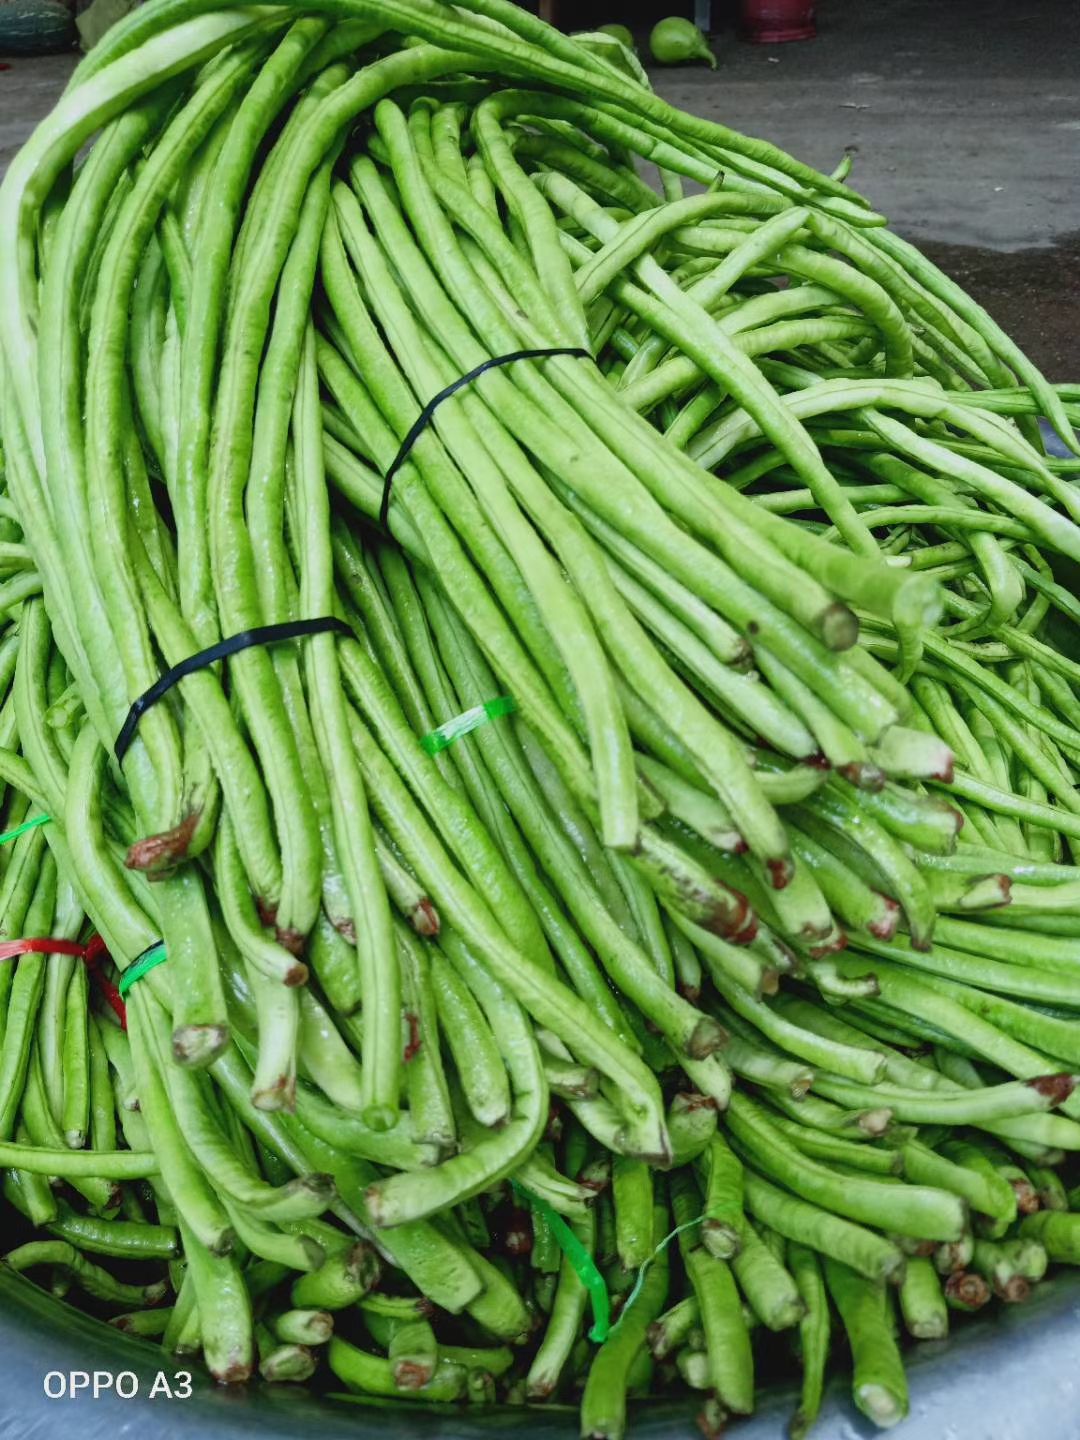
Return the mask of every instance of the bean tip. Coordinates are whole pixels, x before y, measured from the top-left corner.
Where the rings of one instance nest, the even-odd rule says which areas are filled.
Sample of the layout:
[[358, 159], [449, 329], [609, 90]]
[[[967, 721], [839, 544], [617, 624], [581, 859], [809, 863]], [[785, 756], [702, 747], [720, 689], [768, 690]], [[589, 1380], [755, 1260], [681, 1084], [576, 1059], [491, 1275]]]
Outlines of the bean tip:
[[440, 932], [441, 925], [440, 918], [436, 909], [428, 897], [424, 896], [414, 907], [410, 917], [413, 928], [420, 935], [429, 938], [437, 936]]
[[888, 941], [894, 938], [900, 918], [900, 906], [893, 898], [876, 892], [884, 908], [881, 914], [866, 927], [875, 938]]
[[193, 838], [201, 817], [201, 811], [194, 811], [175, 826], [167, 830], [137, 840], [129, 847], [124, 863], [127, 868], [149, 873], [152, 878], [175, 869], [187, 856]]
[[794, 875], [794, 863], [789, 856], [769, 858], [766, 862], [766, 868], [769, 878], [771, 887], [776, 890], [781, 890], [787, 887]]
[[278, 943], [291, 954], [298, 957], [302, 954], [305, 947], [305, 935], [293, 928], [281, 928], [275, 927], [275, 937]]
[[172, 1054], [177, 1063], [189, 1068], [205, 1068], [221, 1055], [229, 1044], [230, 1036], [229, 1025], [222, 1023], [204, 1023], [179, 1026], [173, 1032], [171, 1039]]

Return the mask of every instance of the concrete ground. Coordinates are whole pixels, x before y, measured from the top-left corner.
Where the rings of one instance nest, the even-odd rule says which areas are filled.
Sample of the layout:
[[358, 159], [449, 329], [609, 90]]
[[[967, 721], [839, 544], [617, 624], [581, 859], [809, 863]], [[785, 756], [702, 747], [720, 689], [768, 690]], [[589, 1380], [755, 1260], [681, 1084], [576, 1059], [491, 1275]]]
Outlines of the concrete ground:
[[855, 151], [850, 183], [979, 299], [1054, 381], [1080, 379], [1080, 4], [1073, 0], [818, 0], [818, 40], [777, 46], [750, 45], [726, 28], [713, 37], [718, 69], [660, 70], [655, 81], [664, 96], [682, 107], [773, 141], [820, 169], [831, 170], [848, 147]]
[[[1080, 379], [1080, 5], [1075, 0], [819, 0], [819, 37], [816, 41], [769, 47], [743, 43], [729, 26], [713, 35], [720, 66], [657, 70], [654, 80], [661, 93], [682, 107], [774, 141], [819, 168], [832, 169], [848, 147], [855, 152], [851, 183], [978, 297], [1055, 380]], [[10, 61], [0, 73], [0, 169], [57, 97], [74, 63], [70, 55]], [[719, 26], [726, 18], [722, 0], [715, 0]]]

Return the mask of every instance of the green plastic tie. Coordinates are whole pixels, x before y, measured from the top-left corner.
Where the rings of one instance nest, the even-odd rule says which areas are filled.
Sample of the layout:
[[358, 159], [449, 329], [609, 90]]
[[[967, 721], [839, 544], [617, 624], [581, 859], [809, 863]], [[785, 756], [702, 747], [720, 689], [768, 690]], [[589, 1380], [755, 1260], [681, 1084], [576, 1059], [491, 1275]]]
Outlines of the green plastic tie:
[[502, 695], [482, 703], [449, 720], [421, 738], [419, 743], [426, 753], [433, 756], [447, 748], [458, 739], [490, 721], [514, 713], [518, 707], [511, 696]]
[[51, 816], [40, 814], [27, 820], [10, 830], [0, 835], [0, 845], [15, 840], [24, 833], [34, 828], [51, 822]]
[[610, 1300], [604, 1279], [587, 1248], [563, 1218], [544, 1200], [512, 1179], [511, 1186], [514, 1193], [547, 1222], [560, 1249], [572, 1266], [581, 1282], [589, 1293], [594, 1323], [589, 1332], [589, 1338], [596, 1343], [604, 1343], [610, 1332]]
[[121, 996], [126, 996], [132, 985], [155, 967], [166, 961], [168, 957], [164, 941], [158, 941], [143, 951], [121, 975], [118, 988]]

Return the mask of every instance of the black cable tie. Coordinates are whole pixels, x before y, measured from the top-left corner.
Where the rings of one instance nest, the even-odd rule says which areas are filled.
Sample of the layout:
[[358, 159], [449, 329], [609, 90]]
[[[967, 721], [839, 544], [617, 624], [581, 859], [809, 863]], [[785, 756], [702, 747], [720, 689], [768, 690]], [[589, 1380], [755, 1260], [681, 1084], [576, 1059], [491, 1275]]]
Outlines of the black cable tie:
[[114, 750], [117, 761], [121, 763], [133, 739], [141, 716], [156, 703], [179, 681], [195, 672], [244, 649], [277, 643], [325, 632], [335, 632], [352, 636], [352, 628], [338, 617], [320, 617], [263, 626], [240, 632], [190, 656], [164, 673], [156, 682], [133, 702], [115, 743]]
[[388, 515], [393, 481], [396, 473], [407, 458], [413, 446], [429, 423], [440, 404], [489, 369], [505, 366], [520, 360], [545, 358], [551, 356], [567, 356], [591, 359], [591, 352], [581, 347], [556, 347], [527, 349], [488, 359], [456, 380], [434, 396], [424, 407], [404, 438], [396, 455], [384, 478], [384, 487], [379, 514], [379, 523], [384, 532], [388, 527]]

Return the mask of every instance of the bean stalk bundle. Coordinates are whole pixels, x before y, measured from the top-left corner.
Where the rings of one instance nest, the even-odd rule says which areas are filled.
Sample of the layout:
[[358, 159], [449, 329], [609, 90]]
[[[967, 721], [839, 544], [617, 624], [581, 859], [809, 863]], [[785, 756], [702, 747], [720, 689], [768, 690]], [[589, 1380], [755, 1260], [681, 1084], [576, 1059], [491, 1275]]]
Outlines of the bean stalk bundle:
[[[95, 48], [0, 188], [4, 464], [0, 746], [5, 831], [45, 816], [1, 851], [3, 937], [101, 935], [119, 974], [160, 940], [168, 957], [127, 989], [125, 1029], [76, 956], [25, 954], [0, 966], [0, 1150], [6, 1200], [40, 1232], [6, 1258], [122, 1310], [115, 1323], [204, 1359], [218, 1380], [308, 1378], [327, 1343], [330, 1370], [355, 1394], [454, 1402], [581, 1397], [583, 1434], [620, 1436], [629, 1394], [700, 1391], [707, 1430], [753, 1407], [755, 1331], [799, 1329], [803, 1382], [797, 1433], [814, 1422], [836, 1313], [853, 1352], [855, 1402], [882, 1425], [906, 1413], [895, 1313], [916, 1339], [945, 1334], [950, 1310], [1023, 1299], [1051, 1260], [1077, 1259], [1080, 1227], [1058, 1168], [1080, 1146], [1074, 1013], [1080, 1006], [1080, 812], [1071, 565], [1080, 557], [1075, 459], [1047, 455], [1040, 416], [1070, 445], [1080, 391], [1050, 386], [993, 322], [848, 188], [764, 143], [667, 107], [605, 47], [568, 40], [503, 0], [220, 9], [150, 0]], [[143, 717], [121, 764], [111, 750], [133, 700], [191, 654], [256, 626], [331, 616], [352, 630], [244, 652], [187, 676]], [[563, 1254], [550, 1213], [565, 1218], [615, 1298], [617, 1323], [591, 1343], [581, 1262]], [[419, 742], [447, 720], [505, 694], [516, 708], [432, 755]], [[464, 374], [519, 350], [560, 352], [487, 369], [445, 402], [396, 468], [401, 443], [428, 401]]]

